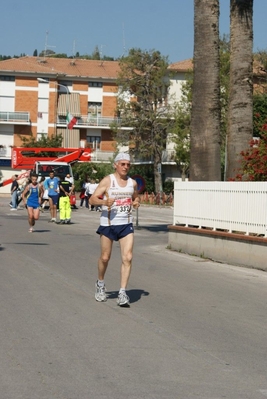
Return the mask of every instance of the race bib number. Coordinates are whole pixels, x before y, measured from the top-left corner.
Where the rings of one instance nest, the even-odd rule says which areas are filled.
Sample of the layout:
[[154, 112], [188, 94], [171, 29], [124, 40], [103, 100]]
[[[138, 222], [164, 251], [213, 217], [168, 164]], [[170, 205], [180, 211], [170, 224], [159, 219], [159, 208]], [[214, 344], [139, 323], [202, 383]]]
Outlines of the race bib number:
[[114, 205], [116, 206], [117, 210], [117, 212], [124, 213], [129, 213], [131, 210], [132, 202], [131, 198], [126, 198], [124, 199], [116, 199]]

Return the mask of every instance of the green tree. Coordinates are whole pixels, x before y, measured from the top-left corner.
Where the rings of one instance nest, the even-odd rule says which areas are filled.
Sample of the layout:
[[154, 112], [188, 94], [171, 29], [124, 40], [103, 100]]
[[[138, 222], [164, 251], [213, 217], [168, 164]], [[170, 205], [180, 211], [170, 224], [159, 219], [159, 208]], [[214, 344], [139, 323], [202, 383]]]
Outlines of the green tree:
[[191, 134], [190, 151], [190, 180], [197, 181], [205, 180], [209, 181], [221, 179], [220, 152], [220, 105], [219, 54], [219, 0], [194, 0], [194, 71], [192, 101]]
[[60, 134], [56, 135], [53, 135], [49, 137], [45, 135], [43, 135], [38, 139], [32, 136], [28, 137], [23, 136], [19, 136], [21, 140], [22, 144], [22, 147], [33, 148], [31, 147], [44, 148], [55, 148], [62, 147], [63, 138], [64, 137]]
[[101, 58], [101, 56], [98, 46], [96, 46], [91, 56], [91, 59], [94, 60], [100, 60]]
[[33, 53], [33, 57], [34, 55], [36, 57], [38, 54], [38, 52], [36, 48]]
[[39, 54], [40, 57], [50, 56], [54, 56], [56, 54], [53, 50], [47, 49], [46, 50], [42, 50]]
[[186, 104], [177, 105], [172, 132], [173, 132], [172, 139], [175, 144], [175, 160], [178, 166], [181, 171], [183, 181], [187, 176], [189, 171], [190, 163], [190, 130], [191, 112], [191, 108], [189, 104], [186, 107]]
[[256, 139], [252, 139], [249, 144], [249, 148], [243, 151], [241, 151], [239, 163], [239, 172], [232, 180], [238, 180], [261, 181], [267, 181], [267, 124], [264, 124], [262, 129], [263, 131], [260, 138]]
[[97, 164], [89, 162], [80, 162], [82, 163], [77, 163], [73, 165], [73, 173], [75, 177], [75, 189], [76, 191], [80, 191], [82, 184], [86, 178], [92, 178], [100, 180], [107, 175], [113, 173], [114, 171], [112, 163], [108, 164]]
[[227, 146], [227, 159], [226, 178], [229, 179], [235, 176], [240, 165], [240, 153], [247, 148], [248, 144], [252, 137], [253, 125], [253, 55], [252, 51], [253, 45], [253, 0], [231, 0], [230, 5], [230, 89], [229, 96]]
[[154, 50], [146, 51], [139, 49], [131, 49], [128, 55], [120, 60], [120, 65], [121, 71], [118, 78], [118, 85], [120, 89], [118, 96], [118, 115], [120, 115], [122, 126], [131, 128], [131, 130], [121, 129], [120, 126], [113, 126], [114, 135], [118, 143], [124, 145], [129, 145], [131, 155], [134, 160], [153, 160], [155, 186], [156, 191], [161, 191], [162, 187], [161, 174], [158, 166], [162, 161], [162, 151], [166, 149], [166, 145], [167, 135], [173, 122], [171, 106], [165, 102], [168, 93], [169, 83], [166, 78], [168, 65], [167, 58], [162, 56], [159, 52]]
[[[174, 133], [173, 140], [176, 144], [176, 162], [182, 172], [182, 176], [184, 177], [188, 174], [190, 162], [190, 129], [192, 105], [193, 72], [189, 71], [186, 75], [186, 80], [182, 85], [182, 95], [181, 100], [176, 109], [175, 123], [172, 132]], [[219, 54], [220, 56], [220, 93], [221, 121], [220, 126], [221, 148], [221, 169], [223, 174], [225, 159], [225, 153], [227, 114], [229, 87], [229, 75], [230, 45], [229, 36], [225, 35], [219, 40], [220, 48]]]
[[67, 54], [65, 53], [57, 53], [51, 56], [54, 58], [65, 58], [63, 59], [68, 58]]
[[263, 130], [263, 126], [267, 125], [266, 124], [267, 118], [267, 93], [262, 93], [264, 94], [257, 94], [253, 96], [253, 137], [261, 137]]

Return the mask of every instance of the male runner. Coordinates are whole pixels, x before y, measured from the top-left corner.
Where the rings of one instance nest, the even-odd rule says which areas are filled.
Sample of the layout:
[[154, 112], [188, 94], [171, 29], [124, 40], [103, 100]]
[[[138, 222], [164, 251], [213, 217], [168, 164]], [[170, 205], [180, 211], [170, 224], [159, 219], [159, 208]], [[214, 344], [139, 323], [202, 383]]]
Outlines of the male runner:
[[90, 205], [102, 205], [102, 211], [100, 219], [100, 226], [97, 231], [100, 236], [101, 254], [98, 263], [98, 279], [96, 283], [96, 287], [95, 297], [96, 301], [103, 302], [107, 300], [104, 278], [108, 265], [112, 250], [113, 241], [119, 241], [120, 245], [122, 263], [121, 266], [121, 281], [117, 304], [120, 306], [129, 306], [129, 299], [126, 290], [131, 271], [132, 261], [133, 244], [134, 240], [133, 235], [134, 232], [132, 220], [132, 207], [137, 208], [140, 206], [137, 189], [137, 183], [128, 176], [130, 165], [130, 156], [126, 153], [120, 153], [115, 157], [114, 164], [115, 172], [102, 179], [92, 196], [90, 198]]

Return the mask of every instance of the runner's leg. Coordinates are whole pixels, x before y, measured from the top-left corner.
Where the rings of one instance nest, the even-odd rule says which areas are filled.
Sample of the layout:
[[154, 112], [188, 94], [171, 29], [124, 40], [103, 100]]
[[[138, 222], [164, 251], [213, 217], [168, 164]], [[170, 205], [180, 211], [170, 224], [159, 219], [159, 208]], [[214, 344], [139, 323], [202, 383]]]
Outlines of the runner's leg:
[[53, 206], [53, 201], [51, 197], [49, 197], [49, 205], [51, 218], [52, 220], [53, 216], [53, 208], [54, 204]]
[[121, 267], [121, 288], [125, 288], [126, 289], [129, 279], [131, 271], [132, 262], [133, 250], [134, 237], [133, 233], [131, 233], [124, 237], [119, 240], [121, 251], [122, 264]]
[[38, 220], [40, 215], [40, 211], [39, 206], [37, 209], [36, 207], [33, 211], [33, 218], [34, 216], [33, 221], [33, 225], [35, 225], [35, 221], [36, 221]]
[[112, 240], [107, 237], [103, 235], [100, 236], [101, 253], [100, 257], [98, 261], [98, 280], [104, 280], [104, 278], [108, 264], [111, 255], [112, 249], [113, 240]]
[[28, 205], [27, 209], [28, 215], [28, 220], [30, 228], [32, 228], [34, 224], [33, 222], [34, 220], [33, 207], [29, 207]]

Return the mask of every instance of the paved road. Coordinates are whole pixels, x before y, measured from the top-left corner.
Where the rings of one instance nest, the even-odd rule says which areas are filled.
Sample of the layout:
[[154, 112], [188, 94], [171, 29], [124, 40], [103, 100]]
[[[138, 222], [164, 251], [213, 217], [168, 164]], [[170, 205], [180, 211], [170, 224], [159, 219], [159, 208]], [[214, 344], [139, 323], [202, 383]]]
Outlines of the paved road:
[[141, 207], [139, 213], [139, 229], [136, 229], [134, 263], [129, 288], [131, 307], [127, 309], [116, 306], [116, 298], [119, 285], [119, 246], [115, 244], [106, 278], [109, 300], [105, 303], [97, 303], [94, 299], [94, 285], [96, 278], [96, 265], [99, 252], [99, 239], [95, 233], [100, 214], [82, 209], [73, 212], [73, 225], [62, 226], [48, 223], [49, 213], [42, 214], [35, 233], [29, 234], [25, 210], [10, 212], [7, 199], [0, 198], [0, 205], [0, 277], [0, 399], [217, 399], [221, 398], [238, 399], [263, 399], [267, 397], [267, 336], [266, 325], [267, 303], [267, 273], [235, 267], [169, 251], [167, 247], [167, 225], [172, 223], [172, 209]]

